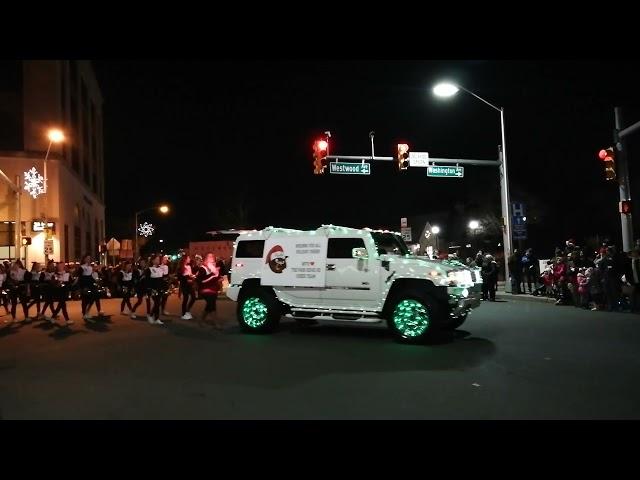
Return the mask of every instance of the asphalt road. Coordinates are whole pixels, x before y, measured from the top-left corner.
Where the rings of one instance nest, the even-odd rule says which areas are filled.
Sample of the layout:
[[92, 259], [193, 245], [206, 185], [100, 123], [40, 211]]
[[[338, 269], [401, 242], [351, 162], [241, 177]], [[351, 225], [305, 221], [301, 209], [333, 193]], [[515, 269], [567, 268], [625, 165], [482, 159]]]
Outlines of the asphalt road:
[[[77, 301], [72, 304], [76, 323], [70, 331], [39, 322], [10, 326], [0, 323], [0, 417], [4, 419], [619, 419], [640, 418], [640, 315], [588, 311], [518, 300], [482, 304], [456, 333], [431, 345], [415, 346], [396, 344], [385, 330], [323, 326], [300, 329], [286, 321], [278, 334], [264, 336], [240, 334], [235, 321], [235, 304], [227, 300], [219, 301], [219, 313], [228, 325], [223, 333], [175, 317], [164, 327], [118, 315], [118, 300], [108, 300], [105, 310], [113, 315], [88, 329], [79, 318]], [[178, 311], [176, 298], [171, 299], [168, 310]], [[202, 302], [196, 303], [196, 313], [203, 308]]]

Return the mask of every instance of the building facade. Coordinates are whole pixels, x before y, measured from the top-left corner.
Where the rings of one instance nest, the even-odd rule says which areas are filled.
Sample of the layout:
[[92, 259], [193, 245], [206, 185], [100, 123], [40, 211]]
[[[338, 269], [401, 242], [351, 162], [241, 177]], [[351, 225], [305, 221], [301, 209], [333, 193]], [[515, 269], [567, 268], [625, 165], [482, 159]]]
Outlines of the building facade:
[[[20, 255], [28, 263], [50, 259], [67, 262], [79, 261], [86, 252], [97, 258], [99, 247], [105, 238], [104, 171], [102, 97], [98, 84], [89, 61], [46, 60], [42, 61], [0, 61], [0, 169], [6, 176], [0, 184], [0, 259], [16, 258], [16, 243], [22, 244], [21, 237], [31, 238], [31, 245], [18, 248]], [[47, 162], [47, 193], [34, 198], [24, 189], [25, 173], [34, 167], [39, 174], [44, 175], [44, 159], [50, 143], [47, 133], [52, 128], [62, 130], [66, 139], [58, 144], [52, 143]], [[17, 184], [21, 193], [19, 202], [8, 181]], [[21, 231], [15, 232], [19, 203]], [[50, 225], [50, 231], [45, 231], [44, 225]]]

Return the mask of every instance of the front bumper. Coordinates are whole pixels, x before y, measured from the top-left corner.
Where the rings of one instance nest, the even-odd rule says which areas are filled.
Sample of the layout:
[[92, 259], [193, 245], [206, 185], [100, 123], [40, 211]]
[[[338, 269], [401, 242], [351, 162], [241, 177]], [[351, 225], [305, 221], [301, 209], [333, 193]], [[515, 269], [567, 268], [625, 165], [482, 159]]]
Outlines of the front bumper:
[[452, 287], [448, 288], [450, 313], [451, 316], [457, 316], [464, 315], [481, 305], [481, 292], [477, 285], [470, 288], [466, 288]]
[[241, 285], [238, 285], [230, 284], [226, 290], [226, 296], [232, 300], [237, 301], [240, 293]]

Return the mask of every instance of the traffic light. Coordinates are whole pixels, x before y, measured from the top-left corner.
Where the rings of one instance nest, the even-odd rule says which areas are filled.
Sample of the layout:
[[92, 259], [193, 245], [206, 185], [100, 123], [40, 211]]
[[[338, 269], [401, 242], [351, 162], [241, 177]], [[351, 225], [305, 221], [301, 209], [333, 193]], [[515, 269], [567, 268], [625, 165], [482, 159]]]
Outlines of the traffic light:
[[31, 242], [31, 237], [22, 237], [22, 245], [25, 246], [31, 245], [32, 241]]
[[409, 165], [409, 148], [408, 144], [397, 144], [397, 156], [398, 166], [399, 170], [406, 170]]
[[313, 145], [314, 170], [314, 174], [323, 174], [326, 167], [327, 162], [326, 158], [328, 154], [328, 140], [316, 140]]
[[631, 201], [627, 200], [623, 201], [619, 201], [619, 213], [625, 214], [627, 215], [631, 214]]
[[615, 160], [615, 151], [613, 147], [610, 147], [606, 149], [600, 150], [599, 154], [599, 158], [604, 162], [605, 168], [605, 177], [607, 181], [616, 179]]

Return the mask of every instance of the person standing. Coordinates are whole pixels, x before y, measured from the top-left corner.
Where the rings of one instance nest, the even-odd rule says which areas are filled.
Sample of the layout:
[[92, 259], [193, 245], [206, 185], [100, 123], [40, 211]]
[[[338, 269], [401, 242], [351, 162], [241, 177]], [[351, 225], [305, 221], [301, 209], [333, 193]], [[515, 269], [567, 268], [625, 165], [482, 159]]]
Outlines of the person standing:
[[527, 283], [529, 293], [532, 293], [535, 288], [537, 288], [537, 283], [539, 276], [539, 271], [538, 260], [534, 254], [533, 249], [529, 247], [526, 251], [521, 261], [522, 265], [523, 276]]
[[491, 255], [486, 255], [483, 260], [481, 272], [483, 283], [482, 287], [483, 291], [482, 296], [483, 300], [496, 301], [496, 288], [498, 272], [496, 263]]
[[196, 277], [192, 269], [190, 256], [186, 254], [180, 261], [178, 267], [178, 277], [182, 299], [182, 314], [181, 318], [184, 320], [191, 320], [193, 317], [190, 311], [196, 299], [195, 294], [195, 279]]
[[216, 330], [223, 330], [222, 326], [218, 322], [216, 311], [216, 302], [219, 289], [220, 273], [219, 269], [216, 265], [215, 255], [212, 253], [208, 253], [205, 258], [202, 266], [200, 266], [197, 272], [197, 277], [199, 288], [199, 296], [204, 299], [206, 303], [204, 311], [198, 323], [201, 325], [206, 322], [207, 317], [211, 314], [213, 315], [213, 325]]
[[624, 273], [626, 281], [631, 285], [632, 289], [630, 297], [631, 309], [631, 313], [640, 313], [640, 248], [634, 248], [629, 259], [627, 260]]
[[509, 270], [511, 274], [511, 282], [512, 292], [515, 294], [522, 294], [521, 288], [523, 268], [523, 265], [521, 260], [520, 253], [518, 249], [514, 249], [513, 253], [510, 255], [508, 260]]

